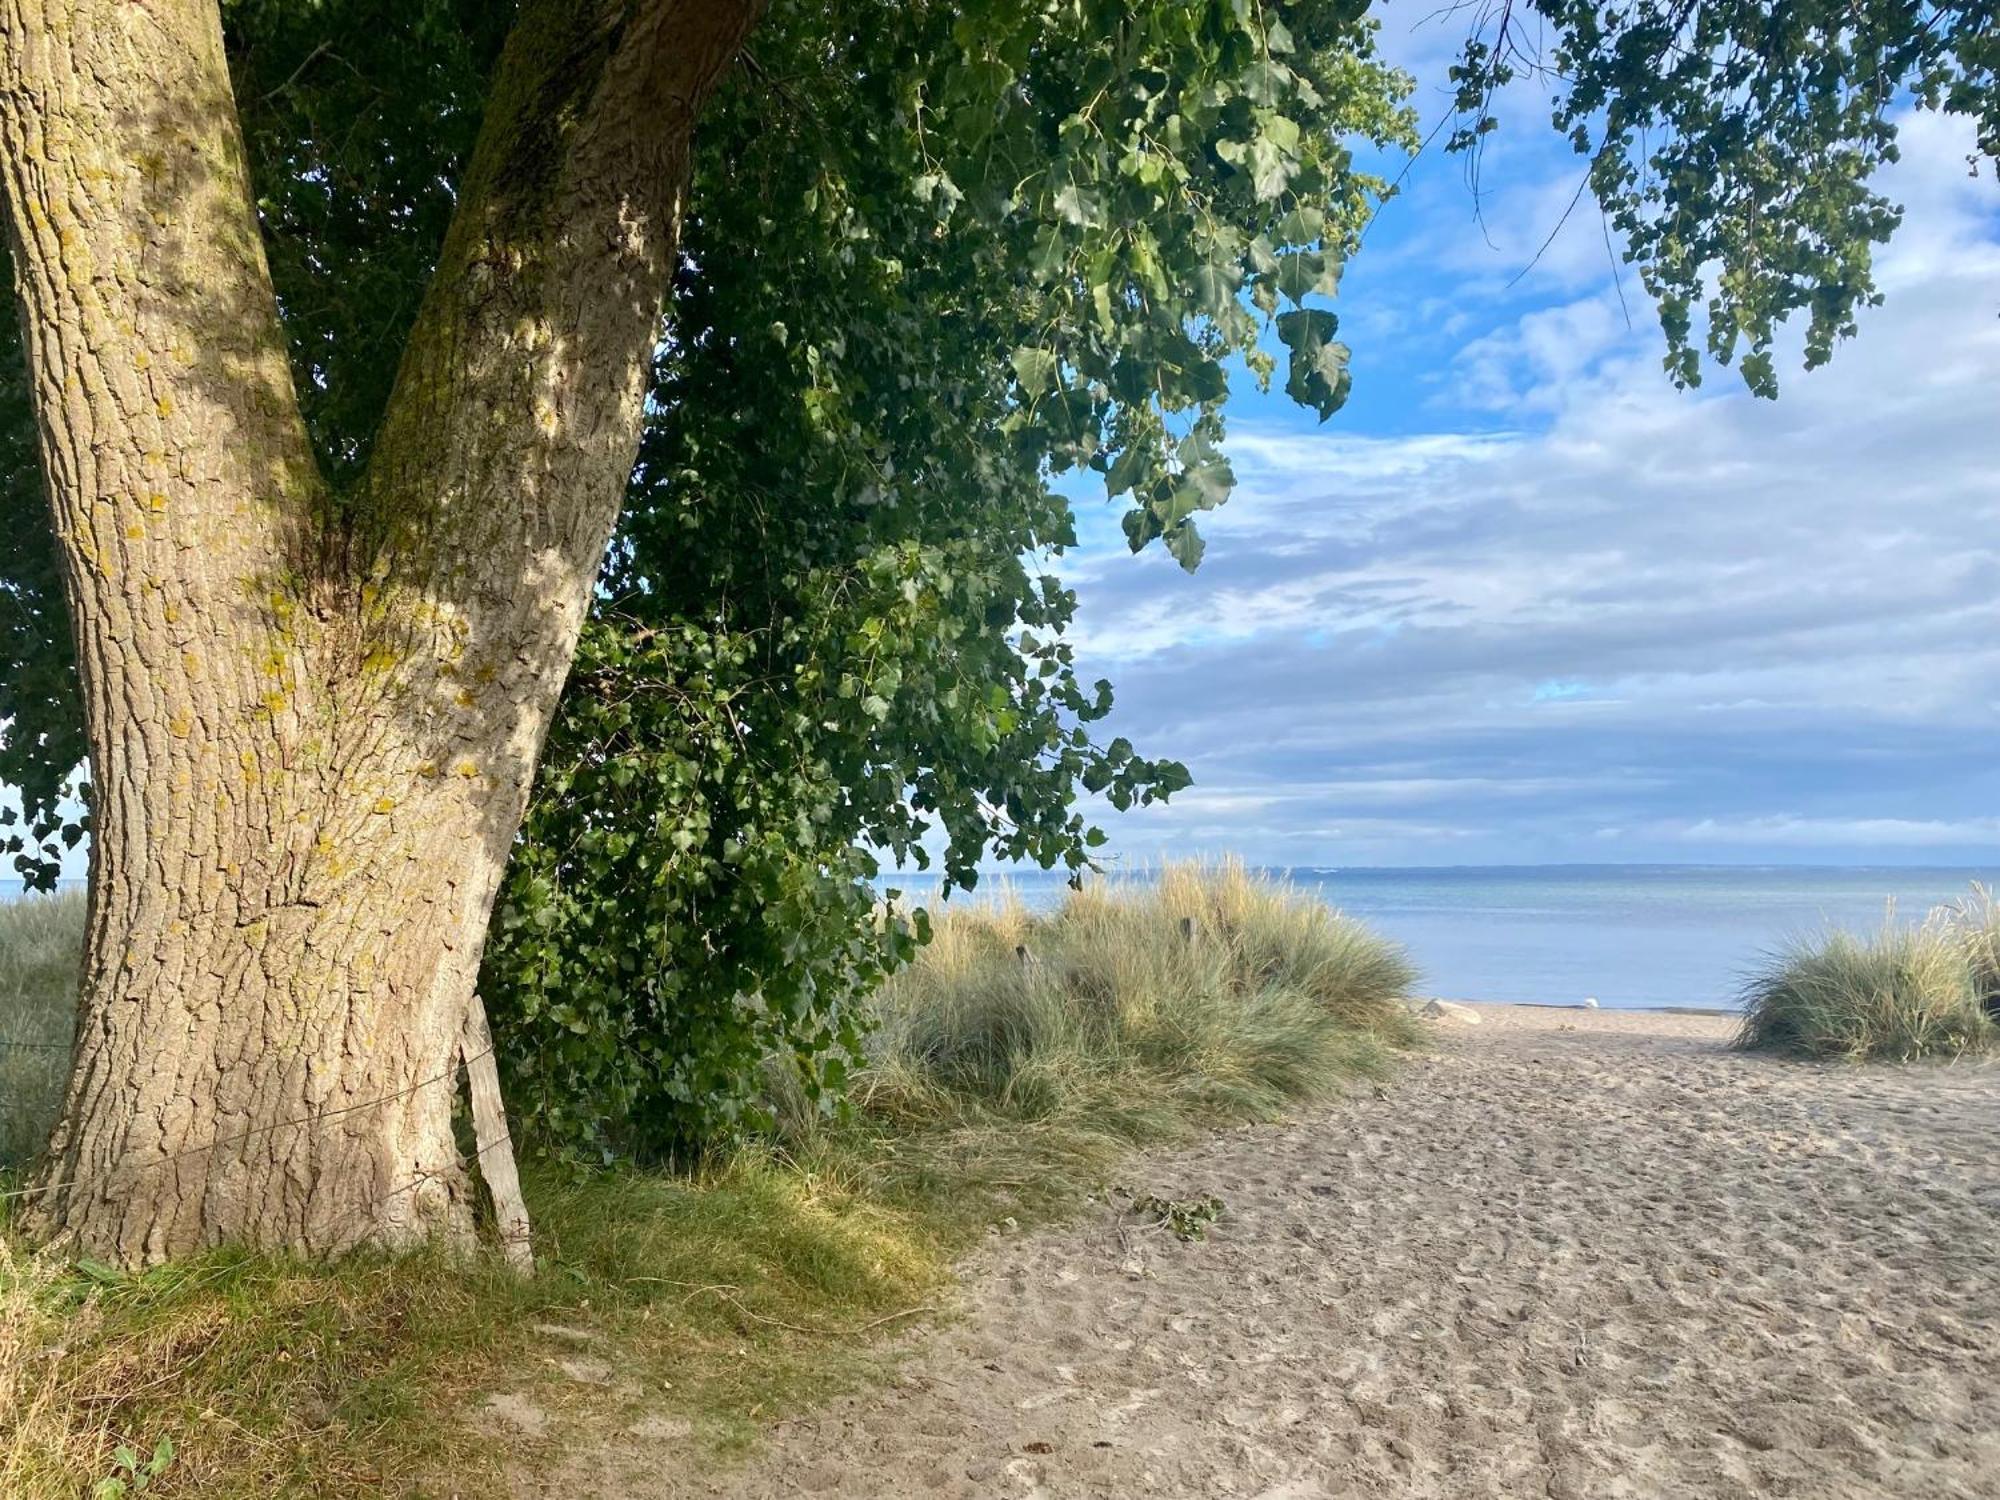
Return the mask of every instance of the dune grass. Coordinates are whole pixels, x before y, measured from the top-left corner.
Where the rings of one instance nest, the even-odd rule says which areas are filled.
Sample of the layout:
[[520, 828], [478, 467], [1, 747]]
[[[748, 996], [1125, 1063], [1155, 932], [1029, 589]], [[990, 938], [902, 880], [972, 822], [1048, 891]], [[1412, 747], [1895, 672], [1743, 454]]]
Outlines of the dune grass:
[[0, 902], [0, 1169], [23, 1161], [41, 1149], [67, 1077], [82, 946], [84, 899], [79, 891]]
[[[27, 1500], [80, 1494], [116, 1472], [120, 1445], [143, 1459], [166, 1437], [175, 1453], [149, 1497], [496, 1493], [502, 1466], [558, 1439], [501, 1434], [463, 1417], [487, 1392], [519, 1393], [553, 1416], [615, 1421], [622, 1407], [680, 1414], [712, 1446], [740, 1443], [763, 1415], [823, 1397], [880, 1371], [880, 1334], [950, 1305], [952, 1262], [998, 1223], [1048, 1220], [1106, 1184], [1133, 1146], [1184, 1138], [1207, 1125], [1264, 1118], [1382, 1068], [1417, 1032], [1400, 999], [1414, 975], [1399, 951], [1308, 898], [1227, 867], [1170, 867], [1154, 885], [1095, 885], [1043, 916], [1009, 903], [950, 911], [929, 947], [875, 999], [871, 1054], [847, 1117], [827, 1120], [775, 1080], [776, 1132], [686, 1174], [528, 1170], [526, 1186], [537, 1224], [537, 1274], [520, 1281], [485, 1257], [354, 1258], [332, 1267], [226, 1251], [139, 1276], [88, 1275], [0, 1239], [0, 1494]], [[558, 1365], [582, 1356], [610, 1366], [614, 1390], [564, 1377]]]
[[1811, 1058], [1850, 1061], [1908, 1061], [1930, 1057], [1952, 1057], [1988, 1049], [2000, 1038], [1993, 1007], [2000, 988], [2000, 924], [1991, 895], [1977, 886], [1971, 899], [1937, 910], [1921, 925], [1897, 924], [1891, 915], [1878, 933], [1864, 936], [1837, 929], [1796, 941], [1775, 953], [1747, 980], [1740, 999], [1744, 1013], [1738, 1041], [1745, 1048], [1777, 1050]]
[[1017, 1196], [1073, 1201], [1131, 1147], [1180, 1138], [1204, 1125], [1266, 1118], [1384, 1068], [1393, 1047], [1414, 1045], [1420, 1032], [1402, 1000], [1416, 976], [1401, 950], [1314, 900], [1228, 864], [1168, 866], [1150, 883], [1103, 883], [1072, 893], [1054, 912], [1036, 915], [1012, 899], [946, 914], [929, 946], [877, 996], [870, 1063], [854, 1088], [855, 1118], [830, 1127], [793, 1101], [779, 1109], [781, 1138], [797, 1158], [866, 1156], [873, 1190], [893, 1197], [940, 1183], [946, 1199], [974, 1184], [1013, 1184]]

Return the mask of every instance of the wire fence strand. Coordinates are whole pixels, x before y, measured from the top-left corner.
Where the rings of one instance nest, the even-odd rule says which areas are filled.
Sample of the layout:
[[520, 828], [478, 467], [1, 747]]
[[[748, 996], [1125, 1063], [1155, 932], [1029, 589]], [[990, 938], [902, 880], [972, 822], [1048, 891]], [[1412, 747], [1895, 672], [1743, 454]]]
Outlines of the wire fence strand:
[[[313, 1114], [301, 1116], [217, 1139], [142, 1163], [140, 1169], [153, 1169], [289, 1129], [307, 1125], [317, 1125], [365, 1110], [404, 1099], [441, 1082], [454, 1082], [461, 1067], [493, 1054], [496, 1049], [490, 1045], [474, 1055], [456, 1055], [444, 1071], [380, 1097]], [[115, 1171], [83, 1175], [1, 1192], [0, 1201], [20, 1199], [110, 1180], [134, 1169], [125, 1166]]]

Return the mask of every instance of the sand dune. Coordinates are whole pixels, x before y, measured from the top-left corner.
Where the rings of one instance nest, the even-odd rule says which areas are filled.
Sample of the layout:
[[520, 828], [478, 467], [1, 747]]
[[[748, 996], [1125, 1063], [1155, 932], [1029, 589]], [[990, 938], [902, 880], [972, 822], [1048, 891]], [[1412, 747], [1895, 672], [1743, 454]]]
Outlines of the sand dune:
[[1722, 1018], [1492, 1007], [1478, 1027], [1441, 1023], [1439, 1048], [1387, 1087], [1283, 1127], [1249, 1129], [1134, 1164], [1130, 1187], [1174, 1197], [1220, 1195], [1228, 1210], [1208, 1241], [1185, 1245], [1112, 1210], [1060, 1231], [996, 1240], [975, 1264], [965, 1320], [917, 1337], [900, 1383], [784, 1424], [737, 1470], [696, 1476], [667, 1452], [598, 1452], [578, 1461], [548, 1493], [668, 1496], [1220, 1496], [1722, 1500], [2000, 1497], [2000, 1066], [1832, 1069], [1730, 1054]]

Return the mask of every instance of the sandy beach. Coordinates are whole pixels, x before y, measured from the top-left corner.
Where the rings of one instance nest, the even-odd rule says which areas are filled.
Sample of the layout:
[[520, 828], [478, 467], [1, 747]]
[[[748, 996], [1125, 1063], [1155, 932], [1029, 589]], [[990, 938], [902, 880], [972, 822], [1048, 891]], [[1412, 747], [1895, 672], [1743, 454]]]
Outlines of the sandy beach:
[[[1247, 1128], [1132, 1164], [1124, 1195], [1054, 1232], [996, 1235], [968, 1269], [964, 1317], [914, 1336], [897, 1383], [779, 1424], [739, 1467], [698, 1474], [672, 1443], [637, 1438], [584, 1453], [534, 1494], [643, 1496], [1342, 1497], [1709, 1500], [1772, 1495], [1814, 1500], [2000, 1497], [2000, 1065], [1828, 1068], [1731, 1053], [1727, 1017], [1481, 1006], [1479, 1024], [1437, 1023], [1438, 1046], [1386, 1085], [1282, 1126]], [[1122, 1212], [1130, 1192], [1223, 1199], [1227, 1212], [1206, 1240], [1186, 1245]]]

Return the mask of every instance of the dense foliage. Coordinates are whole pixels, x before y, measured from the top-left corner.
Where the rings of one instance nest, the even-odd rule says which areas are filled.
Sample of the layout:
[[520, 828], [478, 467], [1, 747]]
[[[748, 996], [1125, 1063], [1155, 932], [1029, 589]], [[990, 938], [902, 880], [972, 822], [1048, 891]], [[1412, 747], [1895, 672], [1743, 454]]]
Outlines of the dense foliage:
[[1076, 601], [1047, 564], [1072, 538], [1071, 502], [1050, 481], [1069, 472], [1128, 500], [1133, 547], [1159, 538], [1189, 567], [1200, 555], [1195, 520], [1234, 483], [1219, 448], [1230, 357], [1274, 374], [1264, 332], [1291, 346], [1283, 377], [1302, 400], [1331, 413], [1347, 381], [1331, 314], [1317, 306], [1382, 185], [1348, 167], [1346, 139], [1403, 139], [1398, 79], [1367, 59], [1368, 29], [1333, 6], [1026, 4], [920, 6], [859, 3], [774, 8], [754, 39], [750, 63], [710, 112], [651, 425], [594, 624], [544, 759], [539, 794], [507, 884], [487, 964], [487, 989], [514, 1044], [514, 1093], [573, 1141], [607, 1118], [665, 1143], [734, 1124], [763, 1055], [782, 1051], [837, 1086], [855, 1057], [853, 997], [896, 964], [926, 929], [875, 913], [875, 850], [917, 865], [939, 855], [946, 883], [969, 884], [991, 857], [1081, 868], [1101, 836], [1075, 807], [1080, 788], [1122, 807], [1171, 793], [1186, 773], [1091, 732], [1111, 706], [1108, 684], [1079, 681], [1065, 633]]
[[1901, 209], [1870, 185], [1876, 170], [1898, 158], [1896, 114], [1913, 106], [1971, 117], [1977, 132], [1977, 156], [2000, 162], [2000, 10], [1985, 0], [1622, 0], [1485, 0], [1456, 78], [1462, 122], [1450, 145], [1473, 152], [1496, 123], [1494, 94], [1521, 74], [1536, 74], [1554, 89], [1553, 123], [1589, 161], [1587, 180], [1659, 308], [1669, 374], [1682, 386], [1699, 383], [1702, 352], [1724, 366], [1734, 361], [1752, 392], [1776, 394], [1774, 349], [1781, 325], [1805, 313], [1804, 360], [1809, 369], [1830, 359], [1835, 342], [1854, 333], [1857, 309], [1878, 303], [1871, 256], [1900, 223]]

